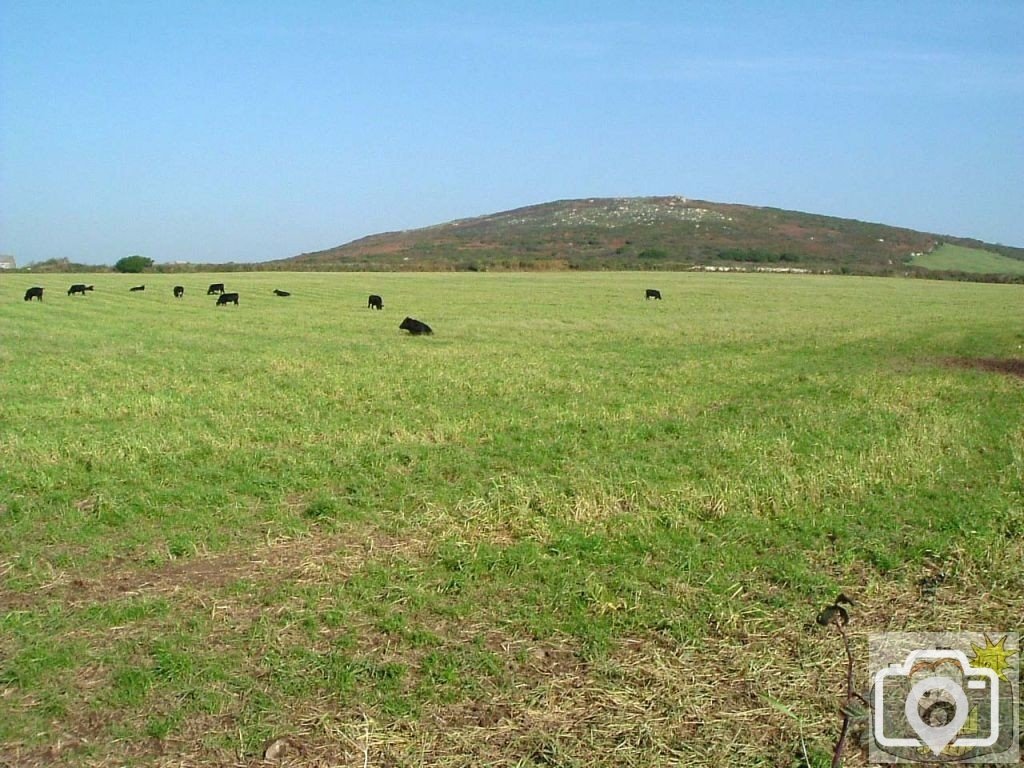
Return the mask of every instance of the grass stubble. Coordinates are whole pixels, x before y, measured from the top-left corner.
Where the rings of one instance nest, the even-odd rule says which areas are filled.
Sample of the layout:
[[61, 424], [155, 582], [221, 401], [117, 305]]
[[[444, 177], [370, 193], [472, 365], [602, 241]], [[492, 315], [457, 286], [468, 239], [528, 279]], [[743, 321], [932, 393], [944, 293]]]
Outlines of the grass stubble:
[[[94, 294], [68, 298], [62, 276], [3, 275], [0, 297], [0, 765], [257, 765], [271, 743], [280, 765], [827, 765], [837, 731], [847, 663], [835, 636], [814, 624], [816, 611], [842, 590], [857, 601], [849, 631], [855, 654], [864, 660], [868, 631], [1018, 628], [1024, 583], [1023, 380], [990, 362], [1024, 357], [1019, 287], [815, 276], [642, 274], [254, 274], [223, 275], [242, 304], [216, 309], [204, 289], [220, 275], [93, 275]], [[406, 314], [432, 324], [433, 338], [408, 338], [396, 328]], [[43, 304], [22, 302], [25, 287], [46, 285]], [[384, 312], [364, 308], [368, 293], [384, 295]], [[645, 287], [661, 288], [665, 301], [643, 301]], [[845, 764], [864, 764], [855, 743]]]

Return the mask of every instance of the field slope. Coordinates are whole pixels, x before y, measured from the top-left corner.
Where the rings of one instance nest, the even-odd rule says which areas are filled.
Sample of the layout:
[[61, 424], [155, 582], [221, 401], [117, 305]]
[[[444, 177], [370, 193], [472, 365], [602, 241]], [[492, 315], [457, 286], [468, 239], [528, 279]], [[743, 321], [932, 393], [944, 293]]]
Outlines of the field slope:
[[[1024, 568], [1024, 382], [1013, 372], [1024, 354], [1018, 286], [815, 276], [617, 273], [495, 274], [235, 273], [145, 277], [146, 292], [128, 293], [137, 277], [90, 275], [95, 292], [68, 298], [66, 278], [17, 274], [0, 278], [0, 763], [21, 766], [257, 765], [276, 739], [286, 765], [627, 765], [760, 766], [827, 765], [836, 734], [846, 669], [839, 638], [813, 619], [841, 590], [854, 599], [850, 632], [860, 660], [870, 631], [1013, 627], [1019, 622]], [[241, 295], [240, 306], [215, 308], [205, 284], [221, 279]], [[411, 338], [396, 328], [406, 314], [432, 324], [435, 336]], [[35, 280], [47, 289], [42, 303], [21, 300]], [[384, 311], [365, 309], [369, 292], [383, 295]], [[664, 301], [644, 301], [647, 287], [660, 288]], [[846, 765], [864, 764], [855, 742]]]
[[933, 270], [944, 270], [974, 273], [1024, 275], [1024, 260], [1011, 258], [986, 250], [944, 243], [932, 252], [917, 255], [910, 261], [910, 265]]

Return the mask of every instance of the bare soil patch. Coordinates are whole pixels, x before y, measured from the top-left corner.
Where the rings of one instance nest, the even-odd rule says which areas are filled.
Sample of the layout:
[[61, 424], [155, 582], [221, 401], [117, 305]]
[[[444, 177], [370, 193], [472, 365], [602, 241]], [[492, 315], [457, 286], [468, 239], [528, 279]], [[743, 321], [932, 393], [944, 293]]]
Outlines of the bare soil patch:
[[1019, 378], [1024, 378], [1024, 359], [1018, 359], [957, 357], [943, 359], [944, 364], [948, 367], [967, 369], [980, 370], [1007, 375]]
[[33, 592], [0, 592], [0, 610], [30, 610], [56, 598], [67, 605], [77, 607], [114, 599], [144, 595], [173, 594], [183, 590], [208, 591], [222, 588], [243, 579], [265, 579], [268, 574], [285, 575], [295, 582], [316, 574], [325, 564], [355, 570], [372, 557], [383, 551], [406, 549], [415, 542], [395, 540], [380, 531], [361, 530], [339, 534], [282, 539], [248, 552], [231, 551], [214, 555], [175, 560], [150, 568], [129, 562], [112, 562], [106, 572], [95, 578], [62, 571], [51, 584]]

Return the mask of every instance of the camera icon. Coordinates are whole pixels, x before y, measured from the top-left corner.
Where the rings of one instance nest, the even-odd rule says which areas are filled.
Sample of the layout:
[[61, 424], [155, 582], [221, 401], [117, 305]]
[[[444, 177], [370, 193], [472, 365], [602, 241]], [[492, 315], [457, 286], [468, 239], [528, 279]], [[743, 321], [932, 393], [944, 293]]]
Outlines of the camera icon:
[[999, 676], [991, 668], [971, 666], [964, 651], [945, 649], [921, 649], [910, 652], [904, 660], [877, 671], [874, 676], [873, 733], [876, 743], [882, 748], [929, 748], [936, 756], [948, 748], [965, 749], [990, 747], [998, 742], [1000, 730], [999, 703]]

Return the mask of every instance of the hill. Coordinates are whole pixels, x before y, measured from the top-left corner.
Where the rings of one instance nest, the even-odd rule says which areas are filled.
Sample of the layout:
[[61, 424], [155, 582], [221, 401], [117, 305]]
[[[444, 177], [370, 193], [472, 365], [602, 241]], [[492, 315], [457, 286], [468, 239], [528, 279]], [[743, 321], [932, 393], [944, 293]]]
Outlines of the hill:
[[598, 198], [558, 201], [411, 230], [378, 234], [335, 247], [266, 264], [268, 268], [332, 270], [451, 269], [689, 269], [695, 266], [781, 267], [876, 274], [926, 270], [910, 262], [949, 243], [1024, 263], [1024, 250], [886, 225], [780, 209], [710, 202], [679, 197], [645, 197], [637, 198]]

